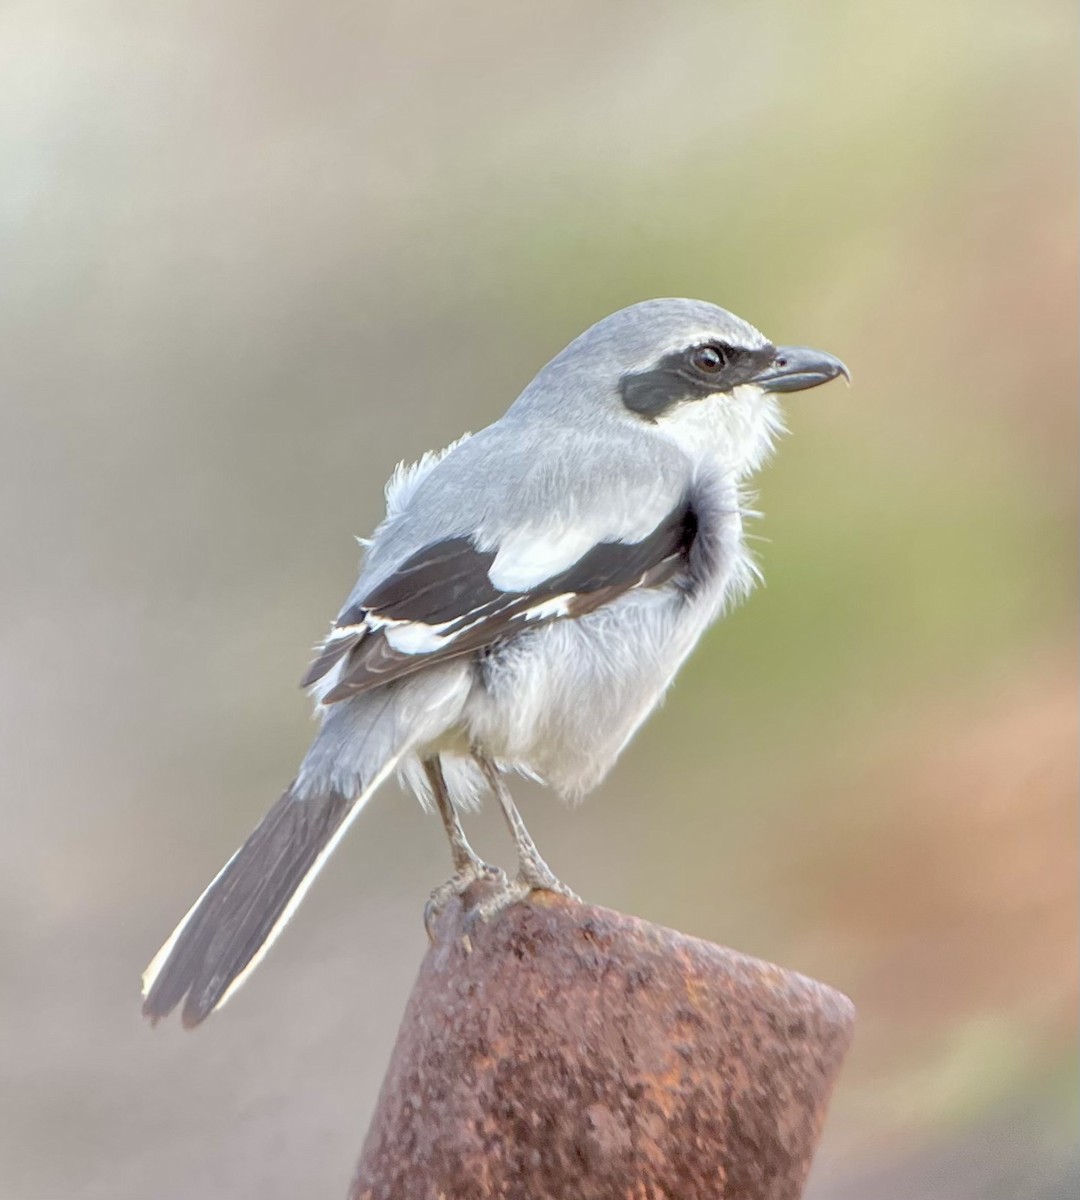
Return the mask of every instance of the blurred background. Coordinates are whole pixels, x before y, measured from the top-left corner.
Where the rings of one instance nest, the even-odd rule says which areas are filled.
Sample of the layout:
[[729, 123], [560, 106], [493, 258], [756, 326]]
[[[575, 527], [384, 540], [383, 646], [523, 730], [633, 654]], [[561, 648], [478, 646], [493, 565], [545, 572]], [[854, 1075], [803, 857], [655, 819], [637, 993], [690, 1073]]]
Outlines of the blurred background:
[[[791, 398], [791, 436], [761, 478], [757, 548], [768, 585], [710, 635], [604, 787], [571, 813], [537, 789], [520, 788], [524, 811], [551, 864], [582, 895], [815, 975], [852, 995], [861, 1019], [810, 1186], [814, 1199], [1075, 1196], [1077, 857], [1075, 11], [1062, 0], [834, 0], [830, 3], [342, 3], [14, 0], [0, 7], [0, 812], [0, 1194], [17, 1199], [343, 1196], [424, 944], [421, 904], [450, 865], [439, 824], [391, 788], [366, 811], [266, 964], [228, 1008], [193, 1035], [140, 1021], [138, 976], [152, 952], [289, 779], [313, 729], [296, 682], [349, 586], [391, 467], [495, 419], [543, 362], [602, 314], [648, 296], [694, 295], [727, 305], [780, 340], [822, 346], [847, 360], [856, 382]], [[487, 857], [510, 862], [495, 812], [469, 826]]]

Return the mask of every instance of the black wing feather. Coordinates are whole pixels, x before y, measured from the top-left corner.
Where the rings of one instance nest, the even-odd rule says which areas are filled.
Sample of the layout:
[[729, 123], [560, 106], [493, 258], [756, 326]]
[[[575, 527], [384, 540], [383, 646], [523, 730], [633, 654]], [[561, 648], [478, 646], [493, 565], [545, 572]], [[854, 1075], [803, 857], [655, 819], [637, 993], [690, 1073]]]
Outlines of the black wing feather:
[[457, 537], [427, 546], [412, 556], [388, 578], [367, 595], [362, 603], [354, 606], [339, 618], [339, 624], [351, 624], [357, 613], [375, 612], [384, 617], [400, 620], [439, 624], [497, 600], [504, 595], [491, 582], [488, 574], [496, 556], [494, 552], [479, 552], [469, 538]]
[[[597, 544], [570, 567], [525, 592], [502, 592], [492, 584], [489, 573], [496, 553], [478, 550], [469, 538], [458, 537], [431, 544], [412, 555], [394, 573], [339, 616], [337, 627], [344, 632], [333, 635], [303, 681], [306, 687], [325, 675], [344, 657], [347, 662], [337, 683], [322, 699], [330, 704], [446, 660], [484, 648], [519, 630], [530, 609], [560, 596], [568, 596], [566, 616], [580, 616], [634, 588], [660, 586], [687, 568], [698, 529], [695, 511], [689, 500], [676, 507], [647, 537], [636, 543], [610, 542]], [[370, 617], [385, 622], [416, 622], [444, 626], [445, 645], [426, 653], [406, 653], [392, 647], [382, 630], [363, 625]], [[537, 623], [558, 619], [555, 615], [537, 619]]]

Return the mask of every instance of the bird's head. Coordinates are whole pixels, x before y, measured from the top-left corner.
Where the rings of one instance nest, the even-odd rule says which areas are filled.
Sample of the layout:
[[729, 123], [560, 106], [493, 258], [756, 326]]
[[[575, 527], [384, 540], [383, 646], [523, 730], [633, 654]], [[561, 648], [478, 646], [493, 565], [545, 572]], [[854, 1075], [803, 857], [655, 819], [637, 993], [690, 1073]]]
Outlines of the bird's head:
[[613, 411], [620, 421], [636, 423], [675, 443], [696, 459], [711, 458], [739, 479], [758, 467], [783, 427], [777, 395], [812, 388], [849, 372], [839, 358], [808, 347], [776, 346], [757, 329], [730, 312], [709, 303], [684, 299], [659, 299], [642, 302], [608, 316], [584, 332], [543, 370], [521, 399], [527, 403], [532, 395], [557, 393], [580, 413]]

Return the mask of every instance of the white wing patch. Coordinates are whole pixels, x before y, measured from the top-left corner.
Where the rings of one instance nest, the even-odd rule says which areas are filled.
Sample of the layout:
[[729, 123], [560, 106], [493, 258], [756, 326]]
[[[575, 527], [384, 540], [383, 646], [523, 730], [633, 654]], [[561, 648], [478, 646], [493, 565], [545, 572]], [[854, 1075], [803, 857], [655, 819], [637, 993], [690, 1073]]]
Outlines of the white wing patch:
[[495, 588], [506, 592], [525, 592], [574, 566], [586, 553], [601, 543], [636, 543], [648, 536], [663, 516], [646, 505], [633, 510], [627, 508], [615, 512], [603, 524], [588, 523], [577, 526], [564, 524], [552, 527], [525, 526], [502, 539], [488, 577]]
[[382, 620], [373, 614], [370, 624], [373, 629], [381, 629], [389, 645], [396, 651], [406, 654], [429, 654], [444, 648], [453, 642], [456, 633], [445, 633], [447, 629], [457, 622], [449, 621], [434, 625], [421, 622]]
[[[436, 624], [413, 621], [397, 621], [370, 614], [366, 626], [373, 631], [380, 630], [392, 648], [402, 654], [419, 655], [434, 653], [452, 646], [455, 640], [473, 628], [489, 614], [485, 611], [475, 613], [475, 620], [469, 620], [470, 614], [464, 614], [461, 618]], [[524, 622], [568, 616], [570, 603], [575, 599], [576, 593], [565, 593], [538, 603], [511, 619]]]
[[533, 606], [521, 615], [525, 621], [567, 616], [569, 612], [569, 606], [572, 600], [576, 598], [576, 593], [565, 593]]
[[488, 575], [493, 586], [503, 592], [523, 592], [566, 570], [579, 560], [598, 540], [590, 528], [567, 528], [544, 530], [526, 527], [508, 536], [502, 541]]

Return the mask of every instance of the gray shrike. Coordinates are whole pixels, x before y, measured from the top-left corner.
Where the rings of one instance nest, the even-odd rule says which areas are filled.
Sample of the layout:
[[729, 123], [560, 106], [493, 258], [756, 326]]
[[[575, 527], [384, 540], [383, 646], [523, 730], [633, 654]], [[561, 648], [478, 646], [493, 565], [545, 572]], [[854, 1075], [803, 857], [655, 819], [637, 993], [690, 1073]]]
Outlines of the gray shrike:
[[[232, 995], [266, 953], [350, 824], [378, 788], [395, 772], [445, 823], [455, 874], [433, 896], [428, 914], [483, 876], [497, 883], [483, 916], [537, 888], [565, 890], [541, 858], [509, 794], [503, 776], [512, 771], [540, 780], [571, 799], [596, 786], [661, 697], [705, 629], [754, 583], [755, 571], [744, 541], [740, 485], [762, 462], [783, 427], [776, 395], [810, 388], [849, 373], [839, 359], [815, 349], [775, 346], [754, 327], [716, 305], [687, 299], [657, 299], [623, 309], [593, 325], [546, 365], [496, 423], [395, 472], [386, 489], [386, 516], [366, 546], [359, 577], [303, 682], [315, 699], [322, 724], [291, 785], [189, 911], [145, 971], [143, 1013], [156, 1022], [182, 1003], [182, 1023], [194, 1027]], [[513, 882], [480, 860], [467, 841], [458, 816], [489, 790], [500, 802], [516, 845], [520, 873]]]

